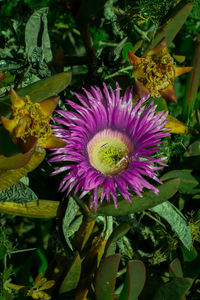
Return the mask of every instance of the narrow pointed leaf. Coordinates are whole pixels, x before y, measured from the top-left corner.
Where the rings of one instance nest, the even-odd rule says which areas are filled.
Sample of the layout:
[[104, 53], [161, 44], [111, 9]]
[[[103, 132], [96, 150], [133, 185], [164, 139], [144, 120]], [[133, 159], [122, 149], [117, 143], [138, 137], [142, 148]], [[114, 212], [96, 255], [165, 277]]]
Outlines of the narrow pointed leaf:
[[175, 92], [174, 86], [170, 86], [170, 87], [164, 90], [161, 90], [160, 93], [162, 97], [166, 100], [170, 102], [177, 103], [177, 100]]
[[168, 121], [166, 125], [164, 126], [169, 129], [167, 130], [172, 133], [180, 134], [184, 134], [186, 130], [186, 126], [180, 121], [172, 116], [168, 115], [167, 117]]
[[119, 254], [115, 254], [105, 258], [101, 263], [97, 272], [96, 280], [95, 285], [95, 290], [96, 300], [114, 300], [114, 294], [116, 278], [118, 268], [120, 260], [120, 256]]
[[57, 96], [53, 96], [40, 102], [40, 106], [42, 111], [45, 115], [50, 117], [55, 109], [58, 103], [59, 99], [59, 97]]
[[143, 193], [143, 197], [135, 196], [132, 197], [132, 202], [128, 202], [125, 200], [121, 198], [121, 201], [119, 198], [117, 210], [115, 207], [113, 203], [108, 203], [106, 202], [101, 205], [97, 210], [97, 215], [108, 215], [115, 216], [126, 215], [148, 209], [168, 200], [169, 199], [178, 191], [180, 183], [180, 179], [173, 179], [163, 184], [158, 187], [159, 191], [160, 191], [158, 195], [156, 195], [151, 191], [150, 191]]
[[81, 260], [79, 255], [78, 252], [76, 252], [74, 258], [70, 267], [64, 279], [61, 284], [59, 291], [59, 294], [65, 293], [70, 291], [76, 288], [78, 284], [80, 278], [81, 270]]
[[129, 60], [133, 66], [136, 66], [141, 63], [141, 58], [140, 58], [135, 55], [130, 51], [128, 51], [128, 54]]
[[187, 221], [180, 211], [171, 203], [167, 201], [166, 202], [158, 205], [150, 209], [151, 211], [155, 212], [160, 216], [166, 220], [171, 226], [173, 231], [176, 233], [181, 241], [189, 251], [192, 245], [192, 239], [191, 230], [189, 225]]
[[176, 67], [175, 72], [175, 76], [177, 77], [183, 74], [190, 72], [193, 68], [191, 67]]
[[124, 286], [119, 298], [119, 300], [137, 300], [144, 286], [146, 278], [146, 270], [144, 265], [142, 261], [136, 260], [130, 260], [132, 261], [128, 261], [127, 270]]

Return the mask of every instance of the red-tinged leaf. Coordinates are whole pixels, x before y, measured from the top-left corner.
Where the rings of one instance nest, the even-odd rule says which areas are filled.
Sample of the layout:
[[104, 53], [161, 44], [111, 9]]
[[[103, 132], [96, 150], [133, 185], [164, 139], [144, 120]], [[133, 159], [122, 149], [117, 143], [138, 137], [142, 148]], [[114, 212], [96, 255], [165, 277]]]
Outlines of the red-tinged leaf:
[[172, 86], [168, 87], [168, 88], [164, 90], [160, 90], [160, 93], [163, 98], [167, 101], [175, 103], [177, 103], [177, 100], [175, 92], [174, 86]]
[[47, 140], [42, 143], [42, 147], [47, 148], [60, 148], [65, 146], [66, 144], [66, 142], [65, 142], [59, 138], [54, 135], [53, 135], [51, 136], [47, 139]]
[[196, 44], [196, 48], [195, 48], [193, 57], [194, 57], [193, 65], [193, 69], [189, 75], [187, 82], [185, 94], [183, 101], [183, 116], [186, 121], [187, 117], [191, 115], [196, 99], [200, 80], [200, 36], [198, 36], [197, 39]]
[[136, 66], [141, 63], [141, 58], [138, 57], [132, 53], [133, 52], [128, 51], [128, 55], [130, 63], [134, 66]]
[[4, 80], [6, 78], [6, 74], [2, 72], [0, 72], [0, 81]]
[[177, 77], [185, 73], [191, 72], [190, 71], [194, 68], [192, 67], [176, 67], [175, 70], [175, 77]]
[[12, 133], [13, 129], [15, 128], [17, 124], [16, 120], [12, 119], [13, 120], [7, 119], [8, 118], [2, 116], [1, 119], [0, 117], [3, 127], [11, 133]]
[[166, 39], [167, 38], [163, 38], [156, 46], [147, 53], [149, 55], [153, 55], [158, 54], [156, 55], [160, 54], [161, 51], [165, 48], [166, 48], [168, 54], [169, 52], [167, 44]]
[[117, 271], [119, 266], [120, 260], [120, 254], [115, 254], [105, 258], [101, 263], [97, 273], [95, 285], [95, 290], [96, 300], [113, 300], [114, 298], [114, 294], [115, 286]]
[[142, 261], [136, 260], [131, 260], [133, 261], [129, 261], [127, 267], [127, 271], [124, 286], [119, 298], [119, 300], [137, 300], [144, 286], [146, 278], [146, 271], [145, 266]]
[[24, 153], [28, 152], [36, 146], [38, 140], [37, 138], [32, 136], [28, 136], [26, 139], [26, 141], [25, 143], [22, 139], [18, 138], [16, 140], [21, 152]]
[[8, 157], [2, 156], [0, 156], [0, 170], [1, 170], [17, 169], [22, 167], [26, 164], [27, 164], [30, 159], [32, 154], [31, 152], [28, 152], [24, 154], [19, 154]]
[[59, 99], [59, 97], [57, 96], [53, 96], [49, 98], [44, 100], [39, 103], [41, 108], [41, 110], [45, 115], [50, 117], [55, 109], [58, 103]]
[[170, 263], [169, 268], [172, 273], [178, 278], [182, 278], [183, 277], [183, 273], [180, 261], [177, 257], [176, 259], [175, 259]]
[[143, 84], [136, 79], [135, 78], [136, 89], [138, 97], [141, 98], [148, 96], [150, 93]]
[[11, 88], [9, 93], [11, 105], [16, 108], [19, 108], [23, 106], [24, 104], [23, 98], [22, 100], [17, 93], [16, 93], [14, 89]]

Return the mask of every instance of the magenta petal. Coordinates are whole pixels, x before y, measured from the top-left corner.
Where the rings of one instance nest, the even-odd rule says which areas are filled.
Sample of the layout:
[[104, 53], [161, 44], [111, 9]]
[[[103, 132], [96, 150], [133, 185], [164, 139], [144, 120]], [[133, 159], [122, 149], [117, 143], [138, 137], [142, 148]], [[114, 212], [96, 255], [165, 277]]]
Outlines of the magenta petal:
[[[126, 201], [131, 201], [131, 197], [133, 192], [142, 197], [143, 188], [151, 189], [157, 195], [158, 189], [148, 182], [148, 178], [152, 179], [159, 183], [163, 183], [159, 180], [156, 172], [167, 165], [162, 161], [166, 158], [157, 158], [156, 155], [162, 149], [162, 139], [169, 135], [165, 127], [167, 120], [167, 113], [163, 112], [156, 113], [156, 107], [152, 101], [146, 108], [144, 104], [148, 96], [139, 100], [137, 104], [133, 107], [133, 88], [129, 87], [123, 96], [120, 95], [120, 88], [117, 82], [115, 89], [109, 88], [104, 83], [102, 92], [99, 87], [91, 87], [91, 91], [84, 89], [84, 95], [75, 93], [79, 101], [78, 104], [70, 100], [66, 100], [67, 110], [56, 110], [60, 117], [55, 117], [55, 121], [63, 126], [51, 125], [55, 135], [64, 140], [67, 144], [63, 148], [57, 149], [53, 149], [49, 162], [62, 162], [62, 164], [52, 175], [66, 172], [60, 184], [59, 189], [68, 195], [74, 190], [75, 194], [79, 192], [81, 198], [90, 193], [92, 196], [91, 205], [90, 207], [96, 211], [98, 207], [98, 202], [102, 202], [105, 199], [108, 203], [112, 199], [117, 209], [117, 190]], [[113, 132], [118, 132], [122, 135], [126, 135], [132, 146], [131, 151], [125, 159], [129, 159], [127, 168], [111, 175], [107, 175], [96, 169], [90, 160], [90, 155], [87, 145], [96, 135], [104, 131]]]

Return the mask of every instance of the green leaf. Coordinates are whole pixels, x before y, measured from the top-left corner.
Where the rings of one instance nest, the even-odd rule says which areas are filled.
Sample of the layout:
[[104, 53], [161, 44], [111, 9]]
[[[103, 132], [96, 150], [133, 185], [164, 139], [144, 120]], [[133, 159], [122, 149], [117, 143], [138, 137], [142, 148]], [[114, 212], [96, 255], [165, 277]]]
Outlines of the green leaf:
[[144, 265], [142, 261], [136, 260], [130, 260], [132, 261], [128, 261], [127, 270], [124, 286], [119, 298], [119, 300], [137, 300], [144, 286], [146, 278], [146, 270]]
[[36, 250], [36, 252], [39, 257], [41, 262], [38, 270], [38, 273], [42, 272], [44, 275], [47, 269], [48, 265], [48, 264], [46, 256], [44, 252], [39, 248]]
[[38, 198], [34, 192], [26, 185], [19, 181], [8, 188], [0, 191], [0, 202], [10, 202], [23, 203], [27, 202], [34, 201], [38, 200]]
[[122, 223], [114, 229], [107, 242], [106, 245], [104, 253], [105, 256], [108, 256], [112, 254], [113, 248], [113, 244], [115, 244], [117, 240], [121, 238], [130, 230], [131, 226], [131, 225], [126, 223]]
[[80, 222], [79, 226], [75, 227], [75, 228], [74, 232], [72, 232], [69, 230], [71, 222], [74, 220], [79, 209], [79, 207], [75, 200], [71, 197], [70, 196], [69, 200], [65, 214], [64, 219], [63, 217], [63, 222], [62, 226], [63, 232], [66, 242], [71, 250], [73, 251], [73, 248], [71, 243], [69, 239], [69, 236], [73, 234], [76, 231], [77, 231], [81, 223], [81, 221], [79, 218]]
[[78, 252], [76, 252], [72, 263], [61, 285], [59, 290], [59, 294], [65, 293], [70, 291], [76, 288], [78, 284], [80, 278], [81, 270], [81, 260], [79, 255]]
[[177, 234], [179, 238], [187, 249], [190, 249], [192, 245], [192, 239], [190, 226], [185, 218], [182, 214], [174, 205], [167, 201], [167, 202], [158, 205], [150, 209], [151, 211], [155, 212], [160, 216], [166, 220], [171, 226], [173, 231]]
[[194, 3], [190, 2], [188, 3], [179, 3], [181, 4], [176, 7], [178, 8], [173, 10], [173, 15], [162, 27], [156, 35], [154, 39], [151, 43], [146, 50], [146, 52], [155, 47], [162, 39], [162, 38], [166, 37], [167, 43], [169, 46], [173, 40], [182, 27], [193, 8], [193, 4]]
[[48, 63], [52, 60], [53, 56], [52, 55], [49, 36], [48, 32], [47, 21], [48, 8], [44, 7], [39, 10], [35, 11], [31, 16], [28, 21], [25, 28], [25, 37], [26, 51], [28, 58], [31, 57], [32, 53], [33, 52], [35, 48], [40, 47], [42, 48], [43, 55], [46, 62]]
[[95, 285], [95, 290], [96, 300], [114, 300], [114, 293], [116, 278], [118, 268], [120, 261], [120, 254], [115, 254], [105, 258], [101, 263], [97, 272], [96, 280]]
[[4, 258], [4, 257], [7, 252], [7, 248], [2, 244], [0, 244], [0, 259]]
[[199, 184], [198, 178], [193, 176], [191, 173], [191, 172], [183, 170], [173, 170], [163, 175], [161, 178], [162, 181], [168, 180], [174, 178], [180, 178], [180, 184], [179, 191], [184, 194], [195, 194], [199, 192], [200, 192], [200, 188], [196, 189], [196, 188]]
[[127, 215], [133, 213], [142, 211], [150, 208], [153, 207], [158, 204], [166, 201], [172, 197], [178, 190], [180, 182], [180, 180], [178, 179], [174, 179], [167, 182], [166, 182], [158, 187], [159, 191], [160, 191], [158, 195], [155, 195], [152, 191], [144, 192], [142, 198], [138, 196], [133, 196], [131, 202], [127, 202], [126, 200], [122, 199], [118, 201], [118, 205], [117, 210], [115, 207], [113, 203], [109, 203], [105, 202], [98, 208], [96, 214], [99, 215], [109, 215], [114, 216]]
[[126, 43], [123, 47], [122, 54], [123, 59], [128, 60], [128, 51], [134, 52], [133, 51], [133, 44], [130, 42]]
[[[71, 80], [71, 73], [67, 72], [62, 72], [36, 82], [28, 86], [21, 89], [16, 90], [17, 94], [21, 97], [23, 97], [27, 95], [29, 96], [32, 102], [41, 102], [41, 101], [46, 99], [59, 93], [63, 90], [70, 84]], [[0, 112], [2, 116], [7, 116], [8, 110], [9, 96], [5, 96], [0, 98], [0, 109], [2, 105], [6, 107], [6, 114], [4, 114], [4, 110]], [[11, 112], [11, 107], [10, 110]]]
[[160, 299], [169, 300], [182, 300], [183, 296], [185, 296], [188, 291], [190, 288], [193, 282], [194, 281], [190, 278], [174, 278], [169, 282], [160, 287], [159, 289], [156, 293], [153, 299], [154, 300], [162, 300]]

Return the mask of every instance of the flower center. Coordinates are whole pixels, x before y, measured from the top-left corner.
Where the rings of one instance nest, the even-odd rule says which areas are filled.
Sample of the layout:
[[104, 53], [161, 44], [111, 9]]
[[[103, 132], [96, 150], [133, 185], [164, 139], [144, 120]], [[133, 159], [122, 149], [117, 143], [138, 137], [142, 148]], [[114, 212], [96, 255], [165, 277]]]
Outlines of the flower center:
[[15, 120], [17, 125], [14, 129], [14, 133], [17, 138], [21, 138], [25, 143], [27, 136], [31, 136], [35, 137], [40, 140], [38, 141], [41, 142], [47, 139], [48, 137], [52, 135], [52, 130], [49, 124], [49, 117], [45, 116], [42, 111], [41, 112], [40, 105], [37, 103], [32, 103], [28, 97], [27, 96], [24, 100], [24, 105], [19, 107], [15, 108], [13, 112], [13, 117]]
[[151, 96], [155, 97], [159, 96], [159, 90], [162, 90], [166, 88], [172, 83], [173, 83], [175, 76], [175, 66], [173, 58], [170, 55], [165, 48], [164, 48], [160, 54], [158, 55], [146, 55], [143, 59], [142, 57], [142, 62], [136, 66], [135, 67], [134, 74], [137, 79], [148, 89], [151, 94]]
[[133, 145], [129, 138], [124, 134], [115, 130], [106, 129], [96, 134], [87, 144], [87, 148], [90, 162], [93, 167], [102, 173], [106, 175], [116, 175], [128, 167], [129, 161], [129, 156], [133, 151]]

